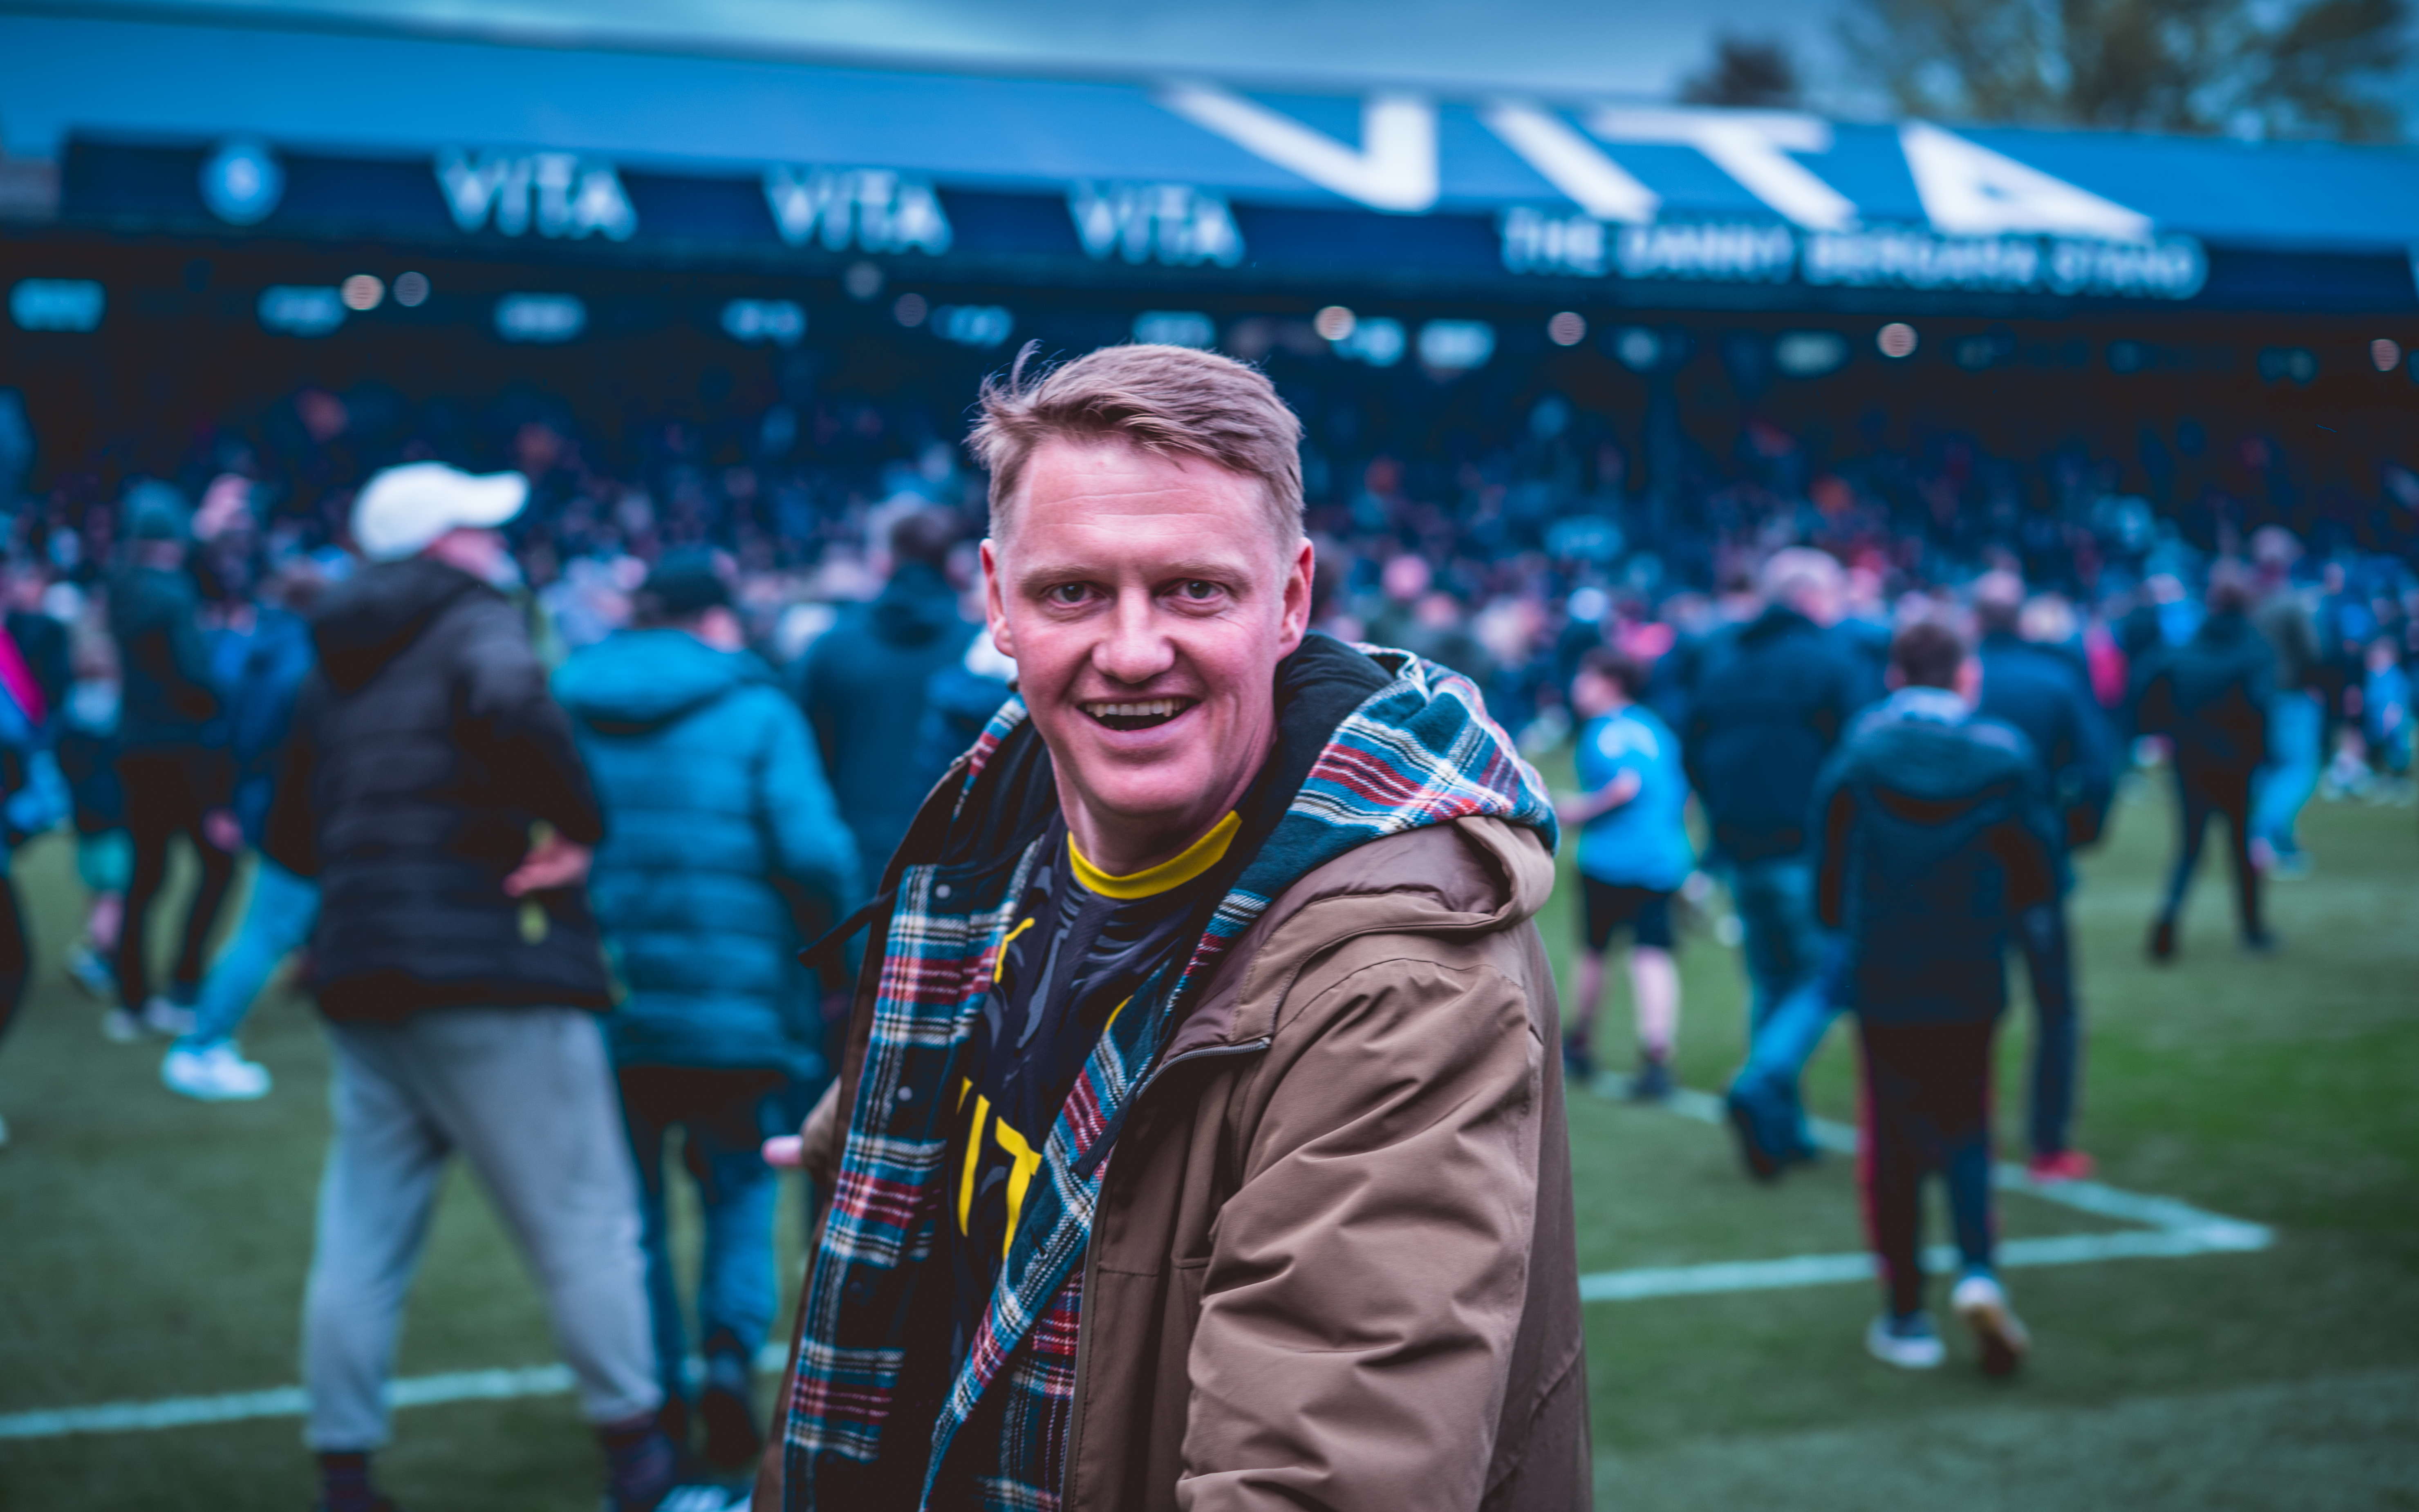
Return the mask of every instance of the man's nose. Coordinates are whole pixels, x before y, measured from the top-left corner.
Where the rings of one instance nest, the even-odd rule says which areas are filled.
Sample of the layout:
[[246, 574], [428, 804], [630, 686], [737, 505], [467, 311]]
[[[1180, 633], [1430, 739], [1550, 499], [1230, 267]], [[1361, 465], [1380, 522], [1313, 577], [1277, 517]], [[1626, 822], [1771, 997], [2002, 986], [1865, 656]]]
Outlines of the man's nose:
[[1149, 592], [1138, 589], [1120, 593], [1092, 659], [1095, 669], [1106, 677], [1122, 684], [1140, 685], [1171, 669], [1176, 660], [1175, 649], [1160, 623], [1156, 605]]

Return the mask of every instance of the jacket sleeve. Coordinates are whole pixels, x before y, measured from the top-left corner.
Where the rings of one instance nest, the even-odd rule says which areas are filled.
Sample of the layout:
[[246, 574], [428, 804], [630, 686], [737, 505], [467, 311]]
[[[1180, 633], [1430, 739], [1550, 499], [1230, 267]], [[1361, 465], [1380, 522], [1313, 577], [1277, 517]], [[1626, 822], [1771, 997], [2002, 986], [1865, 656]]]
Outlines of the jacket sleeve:
[[789, 698], [767, 695], [771, 710], [757, 793], [761, 822], [771, 840], [772, 858], [777, 876], [817, 895], [836, 922], [855, 907], [862, 895], [861, 872], [853, 836], [840, 818], [804, 717]]
[[2072, 848], [2095, 843], [2102, 834], [2114, 800], [2119, 755], [2117, 735], [2105, 711], [2100, 707], [2087, 680], [2077, 680], [2072, 706], [2074, 726], [2072, 760], [2072, 782], [2065, 821], [2065, 843]]
[[[1404, 955], [1346, 974], [1310, 997], [1299, 1050], [1263, 1068], [1265, 1107], [1238, 1163], [1240, 1184], [1221, 1210], [1188, 1365], [1191, 1389], [1177, 1504], [1195, 1512], [1323, 1508], [1346, 1512], [1478, 1506], [1525, 1292], [1537, 1194], [1544, 1048], [1518, 987], [1493, 967], [1432, 956], [1407, 936]], [[1273, 1059], [1295, 1032], [1281, 1029]]]
[[829, 706], [831, 688], [822, 664], [832, 652], [832, 631], [827, 631], [809, 645], [798, 662], [796, 697], [809, 724], [823, 770], [827, 772], [836, 764], [836, 719]]
[[126, 648], [127, 658], [155, 682], [172, 708], [182, 717], [199, 724], [216, 720], [223, 710], [223, 701], [214, 676], [209, 645], [190, 604], [177, 613], [163, 617], [130, 638]]
[[2015, 812], [1992, 829], [1984, 841], [2003, 868], [2006, 878], [2006, 903], [2011, 915], [2056, 899], [2057, 890], [2055, 830], [2058, 822], [2038, 775], [2038, 768], [2028, 755], [2021, 764], [2022, 791]]
[[1818, 919], [1826, 927], [1836, 930], [1844, 927], [1846, 868], [1849, 832], [1855, 817], [1855, 794], [1846, 782], [1846, 757], [1842, 752], [1827, 762], [1818, 778], [1810, 804], [1810, 867]]
[[298, 696], [290, 727], [277, 760], [277, 776], [261, 842], [263, 852], [280, 866], [299, 877], [315, 878], [320, 873], [314, 790], [317, 762], [317, 726], [325, 692], [324, 680], [315, 672], [307, 677]]
[[604, 838], [604, 820], [587, 768], [578, 750], [569, 719], [548, 690], [547, 676], [514, 607], [500, 599], [478, 606], [479, 621], [470, 627], [461, 664], [463, 705], [470, 735], [491, 764], [496, 779], [508, 800], [552, 826], [566, 841], [592, 848]]

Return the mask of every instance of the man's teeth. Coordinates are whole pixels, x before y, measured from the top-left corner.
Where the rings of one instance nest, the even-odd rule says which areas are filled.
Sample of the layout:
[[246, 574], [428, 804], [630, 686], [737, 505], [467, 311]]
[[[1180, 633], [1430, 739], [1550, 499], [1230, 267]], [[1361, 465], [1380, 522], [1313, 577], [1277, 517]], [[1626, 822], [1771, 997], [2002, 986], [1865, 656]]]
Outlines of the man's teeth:
[[1187, 701], [1173, 698], [1126, 702], [1087, 702], [1083, 706], [1088, 714], [1099, 718], [1132, 718], [1174, 717]]

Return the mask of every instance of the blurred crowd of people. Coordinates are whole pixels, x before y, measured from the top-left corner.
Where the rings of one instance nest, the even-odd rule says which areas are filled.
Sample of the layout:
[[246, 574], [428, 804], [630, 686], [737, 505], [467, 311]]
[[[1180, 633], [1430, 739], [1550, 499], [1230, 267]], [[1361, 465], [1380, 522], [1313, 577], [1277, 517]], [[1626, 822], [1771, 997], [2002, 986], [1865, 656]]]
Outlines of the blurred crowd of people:
[[[654, 423], [618, 472], [562, 413], [533, 402], [481, 431], [450, 411], [306, 389], [258, 428], [208, 435], [171, 480], [65, 480], [9, 516], [0, 703], [8, 846], [66, 827], [89, 902], [66, 970], [99, 999], [110, 1039], [166, 1038], [162, 1081], [204, 1101], [265, 1096], [272, 1079], [236, 1036], [279, 961], [303, 949], [339, 1053], [338, 1130], [309, 1303], [313, 1435], [335, 1512], [363, 1511], [383, 1380], [437, 1171], [455, 1151], [476, 1163], [545, 1278], [623, 1507], [655, 1507], [688, 1466], [694, 1411], [711, 1464], [741, 1467], [762, 1449], [747, 1380], [771, 1322], [772, 1179], [758, 1144], [796, 1123], [834, 1064], [839, 966], [813, 979], [794, 955], [869, 896], [926, 791], [1005, 697], [1015, 670], [978, 632], [981, 486], [946, 424], [864, 400], [781, 405], [731, 436]], [[1675, 443], [1643, 487], [1610, 422], [1545, 393], [1490, 433], [1473, 417], [1404, 405], [1275, 363], [1303, 418], [1320, 630], [1413, 651], [1469, 676], [1532, 755], [1575, 741], [1580, 787], [1564, 805], [1585, 883], [1583, 955], [1564, 1052], [1573, 1075], [1601, 1081], [1596, 1028], [1610, 949], [1626, 935], [1641, 1064], [1616, 1091], [1668, 1097], [1680, 1014], [1675, 920], [1725, 886], [1750, 991], [1751, 1051], [1727, 1099], [1749, 1170], [1768, 1181], [1812, 1155], [1797, 1077], [1836, 1015], [1861, 1009], [1872, 1064], [1923, 1062], [1876, 1015], [1894, 988], [1847, 939], [1939, 941], [1938, 921], [1903, 897], [1849, 898], [1823, 828], [1851, 776], [1826, 772], [1865, 720], [1955, 725], [1954, 698], [2015, 729], [2050, 816], [2039, 883], [2010, 905], [2037, 1007], [2030, 1161], [2043, 1181], [2090, 1173], [2072, 1137], [2083, 1029], [2064, 923], [2072, 850], [2098, 840], [2119, 786], [2163, 767], [2179, 793], [2178, 859], [2147, 948], [2169, 960], [2209, 823], [2225, 821], [2242, 944], [2273, 949], [2261, 888], [2309, 871], [2296, 819], [2310, 799], [2410, 802], [2419, 538], [2296, 515], [2277, 502], [2157, 506], [2117, 492], [2105, 459], [1989, 459], [1957, 437], [1838, 461], [1758, 420], [1720, 466]], [[1948, 1175], [1971, 1274], [1987, 1276], [1987, 1131], [1977, 1103], [1950, 1118], [1906, 1092], [1907, 1140]], [[1913, 1290], [1912, 1154], [1876, 1221], [1895, 1299], [1871, 1347], [1894, 1364], [1938, 1363]], [[676, 1128], [708, 1214], [698, 1377], [666, 1239], [666, 1149]], [[142, 948], [180, 843], [198, 864], [165, 970]], [[617, 1172], [532, 1158], [620, 1125], [639, 1183], [617, 1206]], [[33, 964], [13, 895], [0, 922], [0, 1030]], [[248, 850], [248, 900], [214, 960], [208, 950]], [[429, 1005], [493, 1008], [495, 1022], [427, 1030]], [[580, 1081], [578, 1095], [517, 1098], [539, 1077]], [[1986, 740], [1941, 758], [1996, 773]], [[1915, 624], [1949, 627], [1953, 645], [1906, 643]], [[505, 464], [474, 478], [433, 458]]]

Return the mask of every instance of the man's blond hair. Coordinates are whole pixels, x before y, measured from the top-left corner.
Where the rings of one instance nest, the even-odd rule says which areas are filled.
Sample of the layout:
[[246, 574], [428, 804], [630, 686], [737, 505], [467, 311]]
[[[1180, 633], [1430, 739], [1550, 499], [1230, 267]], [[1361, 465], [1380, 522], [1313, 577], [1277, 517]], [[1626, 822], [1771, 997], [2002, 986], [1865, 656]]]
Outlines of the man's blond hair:
[[1173, 344], [1132, 344], [1106, 347], [1028, 379], [1024, 375], [1030, 344], [1009, 374], [986, 379], [979, 395], [981, 415], [966, 444], [990, 475], [991, 534], [1005, 542], [1012, 526], [1012, 509], [1025, 468], [1035, 451], [1046, 441], [1120, 442], [1148, 454], [1200, 461], [1258, 481], [1281, 547], [1288, 550], [1302, 538], [1303, 494], [1300, 458], [1301, 423], [1262, 374], [1224, 356]]

